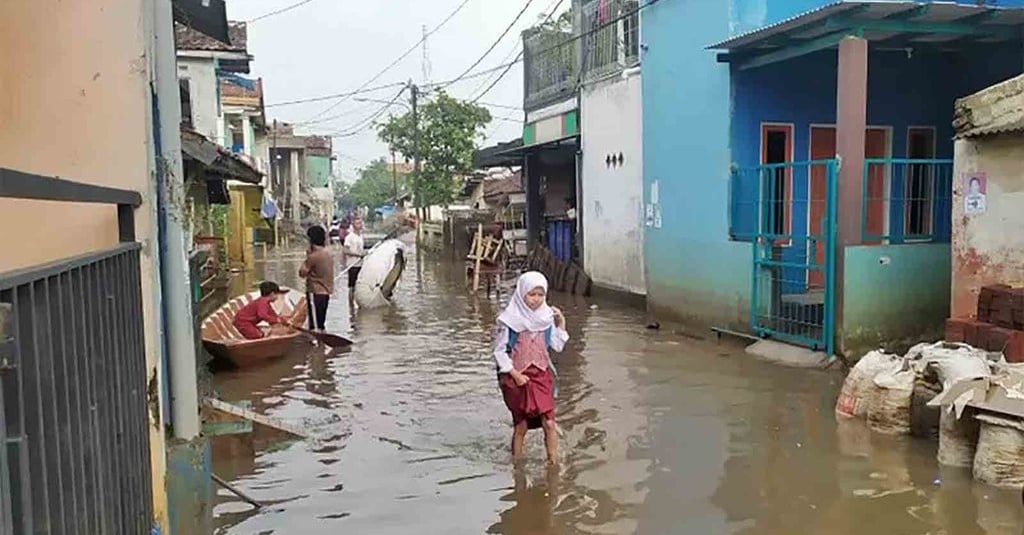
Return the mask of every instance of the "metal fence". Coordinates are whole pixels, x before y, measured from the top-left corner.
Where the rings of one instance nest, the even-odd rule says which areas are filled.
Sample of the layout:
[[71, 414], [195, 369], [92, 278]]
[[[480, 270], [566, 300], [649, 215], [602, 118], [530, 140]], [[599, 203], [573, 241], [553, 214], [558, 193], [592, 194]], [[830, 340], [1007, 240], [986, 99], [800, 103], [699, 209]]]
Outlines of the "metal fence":
[[734, 238], [752, 240], [752, 261], [751, 326], [757, 334], [831, 352], [833, 343], [836, 188], [839, 164], [836, 160], [770, 164], [744, 169], [733, 169], [731, 183], [730, 229]]
[[580, 34], [585, 36], [583, 42], [583, 57], [584, 81], [590, 81], [603, 78], [639, 64], [639, 0], [592, 0], [582, 6], [582, 26]]
[[953, 161], [940, 159], [887, 159], [865, 159], [863, 178], [864, 200], [862, 206], [862, 241], [866, 244], [896, 244], [920, 242], [949, 242], [951, 233], [951, 208]]
[[43, 266], [0, 274], [0, 445], [0, 534], [143, 534], [152, 531], [152, 491], [148, 427], [147, 378], [143, 332], [139, 247], [134, 241], [133, 209], [142, 201], [138, 194], [0, 169], [0, 197], [117, 204], [121, 245], [108, 250], [62, 260]]
[[578, 64], [577, 41], [573, 37], [571, 29], [566, 30], [539, 28], [524, 37], [524, 73], [525, 77], [524, 98], [524, 106], [529, 109], [541, 106], [545, 102], [572, 94], [578, 81]]

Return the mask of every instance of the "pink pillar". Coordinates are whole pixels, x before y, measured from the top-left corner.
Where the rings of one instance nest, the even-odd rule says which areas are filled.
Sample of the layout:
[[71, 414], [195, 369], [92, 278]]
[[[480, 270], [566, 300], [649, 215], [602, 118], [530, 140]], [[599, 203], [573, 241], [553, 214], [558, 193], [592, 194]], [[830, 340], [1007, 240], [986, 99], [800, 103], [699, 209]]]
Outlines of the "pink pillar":
[[868, 44], [864, 38], [850, 36], [840, 41], [838, 54], [836, 138], [837, 153], [841, 161], [838, 180], [837, 225], [837, 241], [835, 249], [835, 320], [837, 338], [836, 348], [839, 353], [843, 351], [842, 343], [845, 264], [844, 255], [846, 246], [859, 244], [862, 240], [863, 208], [863, 173], [864, 167], [867, 100]]

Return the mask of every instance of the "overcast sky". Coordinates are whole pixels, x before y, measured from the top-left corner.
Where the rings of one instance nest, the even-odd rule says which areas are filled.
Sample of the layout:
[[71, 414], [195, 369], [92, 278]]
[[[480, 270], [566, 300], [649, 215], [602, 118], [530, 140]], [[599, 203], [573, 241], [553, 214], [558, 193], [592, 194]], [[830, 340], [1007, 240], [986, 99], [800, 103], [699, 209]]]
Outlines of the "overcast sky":
[[[391, 100], [399, 89], [391, 88], [357, 97], [285, 106], [272, 106], [277, 103], [356, 90], [420, 39], [423, 25], [432, 30], [464, 0], [311, 0], [295, 9], [250, 23], [248, 33], [248, 50], [253, 55], [252, 76], [264, 78], [267, 119], [298, 123], [309, 120], [333, 105], [338, 104], [320, 118], [335, 118], [305, 128], [304, 133], [334, 133], [350, 131], [378, 111], [384, 104], [354, 100], [360, 98]], [[463, 9], [427, 41], [431, 82], [455, 79], [483, 54], [529, 0], [469, 0]], [[522, 67], [518, 63], [480, 102], [518, 108], [489, 108], [495, 120], [488, 126], [486, 144], [518, 138], [522, 127]], [[334, 138], [334, 149], [343, 178], [353, 180], [358, 169], [374, 158], [388, 155], [385, 145], [377, 140], [374, 129], [367, 128], [355, 136]], [[558, 0], [533, 0], [523, 17], [474, 71], [489, 69], [515, 58], [521, 44], [520, 32], [538, 22], [548, 10], [558, 4]], [[247, 21], [294, 4], [301, 0], [227, 0], [229, 19]], [[370, 85], [383, 85], [412, 79], [417, 83], [423, 83], [422, 51], [418, 49]], [[474, 78], [449, 86], [449, 94], [468, 99], [492, 81], [497, 74]], [[558, 11], [564, 11], [572, 2], [564, 0]], [[396, 116], [406, 110], [398, 106], [391, 108]]]

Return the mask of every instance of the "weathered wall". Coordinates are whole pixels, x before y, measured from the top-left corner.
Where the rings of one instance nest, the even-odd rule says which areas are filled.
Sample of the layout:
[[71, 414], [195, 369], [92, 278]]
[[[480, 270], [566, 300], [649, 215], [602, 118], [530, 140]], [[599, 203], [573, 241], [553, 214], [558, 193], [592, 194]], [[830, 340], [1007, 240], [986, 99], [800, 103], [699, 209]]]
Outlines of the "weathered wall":
[[330, 181], [331, 173], [331, 162], [330, 158], [321, 156], [305, 156], [306, 174], [306, 179], [309, 186], [315, 188], [320, 188], [327, 187]]
[[[643, 263], [639, 261], [643, 255], [643, 184], [641, 78], [638, 74], [625, 79], [618, 77], [584, 88], [581, 93], [582, 149], [582, 198], [581, 202], [584, 246], [584, 267], [596, 285], [641, 295], [646, 293]], [[624, 157], [622, 165], [608, 165], [607, 157], [621, 153]]]
[[189, 79], [193, 125], [194, 129], [216, 143], [224, 145], [226, 141], [218, 138], [219, 132], [224, 129], [218, 127], [219, 118], [219, 83], [215, 72], [216, 66], [215, 60], [211, 58], [186, 58], [178, 57], [178, 77]]
[[[976, 314], [978, 292], [982, 286], [998, 283], [1024, 287], [1024, 209], [1024, 134], [1006, 134], [957, 141], [955, 145], [952, 256], [953, 271], [951, 317], [968, 317]], [[986, 200], [987, 209], [983, 214], [969, 215], [964, 214], [965, 174], [983, 172], [987, 177]]]
[[[148, 240], [156, 219], [151, 195], [152, 157], [149, 93], [153, 0], [115, 0], [83, 2], [47, 2], [35, 0], [7, 0], [0, 3], [0, 19], [8, 23], [0, 33], [0, 166], [31, 172], [140, 191], [145, 203], [136, 212], [137, 235], [143, 241], [142, 276], [148, 369], [154, 377], [159, 359], [155, 262], [152, 255], [157, 246]], [[117, 240], [115, 208], [0, 199], [0, 272], [35, 265], [112, 246]], [[165, 470], [163, 426], [150, 426], [155, 513], [165, 529], [166, 501], [163, 485]]]
[[950, 282], [949, 257], [950, 246], [946, 244], [912, 244], [885, 246], [854, 246], [845, 248], [846, 270], [844, 280], [846, 291], [843, 307], [842, 323], [839, 327], [837, 350], [855, 358], [882, 344], [914, 343], [923, 340], [933, 340], [941, 336], [943, 321], [948, 315], [949, 306], [947, 289]]

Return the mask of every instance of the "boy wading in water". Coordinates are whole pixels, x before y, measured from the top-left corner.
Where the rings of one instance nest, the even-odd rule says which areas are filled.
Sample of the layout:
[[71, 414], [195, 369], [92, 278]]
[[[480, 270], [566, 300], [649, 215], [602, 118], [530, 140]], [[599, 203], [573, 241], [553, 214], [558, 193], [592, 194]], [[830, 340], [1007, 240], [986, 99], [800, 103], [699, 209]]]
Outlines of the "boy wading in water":
[[554, 372], [548, 350], [561, 352], [569, 338], [563, 314], [556, 308], [547, 305], [546, 300], [548, 285], [546, 277], [539, 272], [526, 272], [519, 278], [516, 290], [505, 310], [499, 316], [493, 355], [498, 371], [498, 378], [504, 401], [512, 416], [514, 426], [511, 449], [514, 462], [522, 459], [527, 430], [543, 427], [548, 463], [557, 462], [558, 435], [555, 421]]
[[299, 271], [299, 276], [306, 279], [306, 287], [309, 316], [309, 330], [324, 331], [328, 304], [334, 288], [334, 261], [326, 247], [327, 234], [322, 226], [313, 226], [308, 229], [307, 233], [310, 243], [306, 259]]

